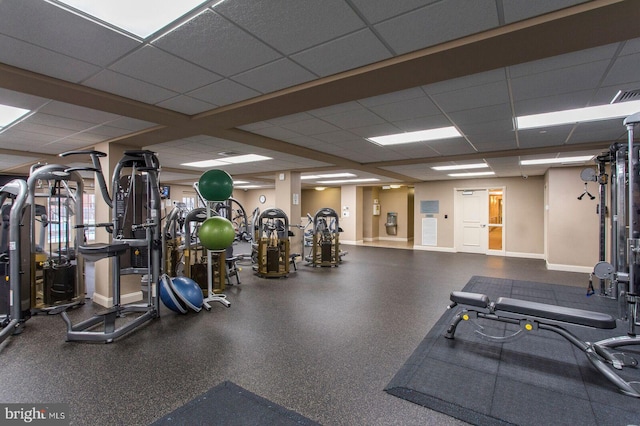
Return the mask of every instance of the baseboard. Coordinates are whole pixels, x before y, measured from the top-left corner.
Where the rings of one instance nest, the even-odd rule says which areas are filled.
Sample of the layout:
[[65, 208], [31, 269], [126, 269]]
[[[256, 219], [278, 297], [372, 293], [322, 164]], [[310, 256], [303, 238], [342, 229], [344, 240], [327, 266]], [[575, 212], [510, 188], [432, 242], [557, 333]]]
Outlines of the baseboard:
[[505, 252], [505, 257], [509, 257], [524, 258], [533, 259], [544, 260], [544, 254], [540, 253], [536, 253], [514, 252]]
[[441, 252], [456, 253], [456, 250], [452, 247], [444, 247], [432, 246], [414, 245], [413, 248], [414, 250], [429, 251]]
[[379, 237], [378, 240], [383, 241], [390, 241], [407, 242], [411, 240], [413, 240], [413, 238], [399, 237], [386, 237], [382, 236], [384, 237]]
[[551, 264], [547, 262], [546, 265], [547, 269], [550, 270], [568, 272], [573, 272], [589, 274], [593, 272], [593, 266], [590, 267], [586, 266], [569, 265], [555, 264]]
[[363, 240], [342, 240], [342, 238], [339, 242], [341, 243], [339, 244], [354, 245], [359, 245], [363, 244]]
[[[142, 301], [143, 297], [142, 291], [138, 291], [122, 295], [121, 296], [121, 305]], [[113, 306], [113, 298], [104, 296], [98, 293], [94, 292], [92, 299], [94, 303], [107, 308]]]

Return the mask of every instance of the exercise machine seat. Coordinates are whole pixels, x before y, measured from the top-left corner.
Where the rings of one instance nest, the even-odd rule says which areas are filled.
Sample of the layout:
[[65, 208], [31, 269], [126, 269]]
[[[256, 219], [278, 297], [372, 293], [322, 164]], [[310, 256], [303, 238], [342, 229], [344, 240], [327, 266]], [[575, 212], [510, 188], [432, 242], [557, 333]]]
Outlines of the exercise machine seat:
[[113, 257], [121, 255], [129, 249], [129, 244], [125, 243], [118, 243], [114, 244], [104, 243], [94, 243], [78, 247], [78, 251], [88, 260], [93, 261], [99, 260], [108, 257]]
[[499, 297], [494, 304], [494, 310], [519, 314], [556, 321], [604, 329], [612, 329], [616, 328], [616, 322], [615, 318], [607, 314], [579, 309], [571, 308], [528, 301], [503, 297]]

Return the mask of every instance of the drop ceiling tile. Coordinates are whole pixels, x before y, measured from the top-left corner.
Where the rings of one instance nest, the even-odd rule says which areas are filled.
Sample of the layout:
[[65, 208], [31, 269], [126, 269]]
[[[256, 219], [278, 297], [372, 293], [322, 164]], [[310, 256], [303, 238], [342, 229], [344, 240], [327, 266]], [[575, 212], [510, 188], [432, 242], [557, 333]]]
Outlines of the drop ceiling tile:
[[126, 56], [108, 68], [114, 71], [179, 93], [184, 93], [206, 85], [221, 79], [218, 75], [163, 51], [153, 46], [148, 45]]
[[314, 149], [317, 148], [321, 148], [325, 146], [326, 142], [321, 140], [317, 137], [303, 136], [294, 137], [283, 139], [287, 142], [296, 145]]
[[507, 150], [514, 150], [518, 148], [515, 134], [509, 139], [504, 139], [503, 135], [493, 137], [489, 137], [489, 135], [485, 135], [478, 137], [470, 138], [471, 142], [476, 149], [480, 152], [502, 151]]
[[95, 110], [58, 101], [51, 101], [38, 111], [40, 112], [60, 117], [74, 119], [95, 124], [99, 124], [119, 119], [121, 116], [114, 114]]
[[465, 123], [459, 123], [458, 125], [463, 134], [472, 137], [479, 135], [489, 134], [502, 135], [508, 134], [512, 132], [514, 127], [513, 121], [510, 118], [501, 120], [472, 123], [467, 124]]
[[362, 109], [345, 112], [338, 114], [323, 117], [324, 120], [342, 129], [358, 128], [368, 126], [384, 123], [384, 119], [368, 110], [362, 108]]
[[621, 52], [620, 53], [621, 57], [623, 55], [633, 54], [636, 53], [640, 53], [640, 38], [635, 38], [637, 39], [626, 40], [628, 41], [624, 42], [624, 46]]
[[429, 95], [441, 94], [447, 92], [453, 92], [477, 86], [481, 86], [505, 80], [506, 76], [504, 68], [499, 68], [497, 69], [488, 71], [448, 80], [443, 81], [422, 86], [422, 89]]
[[400, 121], [407, 120], [419, 117], [437, 115], [441, 113], [435, 104], [427, 97], [423, 95], [423, 97], [411, 99], [404, 101], [372, 107], [370, 109], [383, 118], [389, 121]]
[[516, 102], [527, 99], [531, 99], [585, 90], [590, 89], [598, 85], [609, 65], [609, 61], [605, 60], [584, 64], [578, 66], [565, 68], [512, 79], [511, 84], [514, 100]]
[[339, 144], [345, 142], [351, 141], [355, 139], [362, 139], [362, 138], [350, 132], [341, 130], [340, 131], [336, 131], [315, 135], [316, 141], [320, 140], [318, 141], [334, 144]]
[[425, 92], [421, 88], [417, 87], [413, 88], [367, 98], [357, 101], [362, 105], [368, 108], [370, 108], [381, 105], [392, 104], [403, 101], [412, 100], [412, 99], [425, 97]]
[[268, 137], [275, 139], [289, 139], [301, 136], [300, 133], [295, 132], [281, 127], [277, 127], [273, 127], [258, 129], [254, 130], [253, 133]]
[[551, 127], [543, 130], [539, 129], [523, 130], [518, 131], [518, 139], [520, 144], [520, 148], [526, 149], [527, 148], [546, 147], [559, 146], [563, 145], [567, 139], [573, 126], [569, 125], [564, 125], [562, 126]]
[[[553, 111], [580, 108], [589, 105], [593, 95], [593, 91], [576, 91], [578, 92], [567, 93], [539, 98], [522, 100], [514, 102], [514, 114], [517, 116], [550, 112], [551, 107]], [[613, 94], [608, 100], [603, 103], [608, 103], [613, 97]]]
[[437, 141], [431, 141], [426, 143], [426, 145], [441, 155], [453, 155], [468, 154], [476, 152], [471, 145], [463, 138], [456, 138], [452, 139]]
[[258, 67], [246, 72], [234, 76], [233, 80], [245, 85], [262, 93], [269, 93], [281, 89], [289, 87], [315, 79], [315, 75], [288, 59], [281, 59], [274, 62]]
[[320, 76], [327, 76], [373, 63], [391, 57], [391, 53], [369, 29], [364, 29], [359, 31], [306, 50], [291, 56], [293, 60]]
[[32, 111], [42, 107], [51, 101], [47, 99], [0, 88], [0, 104], [27, 109]]
[[83, 61], [96, 65], [105, 66], [139, 46], [140, 42], [96, 24], [44, 1], [5, 1], [0, 3], [0, 32], [28, 43]]
[[504, 12], [505, 23], [511, 23], [547, 13], [567, 7], [586, 2], [588, 0], [538, 0], [533, 2], [528, 0], [510, 0], [502, 3]]
[[479, 123], [484, 123], [502, 120], [507, 120], [512, 121], [511, 105], [507, 103], [502, 104], [487, 106], [480, 108], [469, 109], [448, 113], [449, 117], [453, 120], [453, 122], [461, 126]]
[[397, 0], [393, 1], [379, 0], [352, 0], [352, 2], [366, 19], [370, 23], [376, 23], [413, 10], [438, 1], [440, 0]]
[[618, 119], [614, 119], [596, 122], [578, 124], [572, 133], [568, 143], [570, 144], [600, 141], [607, 141], [612, 143], [622, 141], [627, 142], [627, 130], [623, 123], [624, 119], [620, 118]]
[[82, 131], [96, 126], [96, 124], [70, 118], [51, 115], [38, 112], [30, 117], [25, 121], [30, 124], [35, 124], [48, 127], [54, 127], [63, 129], [67, 129], [73, 132]]
[[77, 83], [98, 72], [102, 68], [52, 51], [47, 49], [12, 38], [4, 36], [0, 34], [0, 62], [20, 68], [68, 81]]
[[156, 104], [158, 106], [188, 115], [193, 115], [210, 110], [217, 106], [185, 95], [178, 95], [178, 96], [171, 98]]
[[617, 43], [612, 44], [556, 56], [509, 67], [509, 74], [511, 78], [517, 78], [529, 75], [553, 71], [565, 68], [575, 67], [584, 64], [601, 61], [610, 61], [614, 56], [619, 46]]
[[281, 127], [289, 130], [294, 132], [300, 135], [304, 135], [311, 136], [336, 131], [341, 129], [325, 121], [315, 118], [313, 118], [308, 120], [287, 124]]
[[152, 44], [166, 51], [219, 74], [223, 76], [228, 76], [236, 74], [274, 60], [282, 56], [279, 53], [217, 14], [209, 10], [198, 15], [180, 27], [157, 40]]
[[407, 120], [398, 121], [394, 121], [392, 124], [402, 131], [415, 131], [443, 127], [447, 127], [452, 125], [451, 121], [444, 115], [431, 115], [433, 116], [419, 117]]
[[484, 85], [471, 87], [455, 91], [431, 95], [438, 106], [448, 113], [451, 112], [478, 108], [509, 103], [509, 95], [506, 81], [500, 81]]
[[305, 112], [301, 112], [303, 113], [298, 113], [276, 118], [270, 119], [266, 121], [272, 125], [278, 126], [297, 122], [304, 121], [314, 118], [313, 116]]
[[350, 133], [351, 132], [361, 137], [366, 138], [397, 133], [398, 133], [399, 129], [391, 123], [386, 123], [360, 128], [350, 129]]
[[251, 0], [235, 0], [222, 3], [215, 10], [279, 51], [286, 55], [303, 50], [364, 27], [364, 24], [344, 0], [324, 0], [320, 2], [313, 0], [281, 0], [277, 3], [265, 2], [258, 2]]
[[[640, 66], [640, 53], [627, 55], [617, 58], [611, 69], [608, 73], [603, 83], [606, 86], [627, 84], [631, 82], [636, 82], [640, 81], [640, 77], [638, 74], [638, 70]], [[639, 86], [635, 88], [640, 88]]]
[[115, 127], [132, 131], [137, 131], [146, 129], [152, 127], [156, 126], [156, 124], [145, 121], [127, 117], [121, 117], [109, 122], [108, 125]]
[[[497, 27], [499, 23], [495, 0], [478, 0], [471, 2], [464, 0], [448, 0], [450, 1], [439, 2], [375, 25], [375, 29], [394, 50], [398, 54], [406, 53], [485, 30]], [[455, 21], [455, 25], [450, 24]]]
[[344, 113], [350, 111], [359, 110], [363, 108], [361, 104], [355, 101], [351, 101], [353, 102], [348, 102], [334, 105], [309, 111], [307, 112], [313, 116], [321, 118], [327, 116]]
[[226, 105], [254, 97], [260, 95], [260, 93], [254, 90], [228, 79], [225, 79], [208, 85], [188, 93], [188, 95], [197, 99], [220, 106]]
[[156, 104], [177, 95], [177, 93], [162, 88], [109, 70], [105, 70], [85, 81], [84, 85], [135, 100], [151, 104]]

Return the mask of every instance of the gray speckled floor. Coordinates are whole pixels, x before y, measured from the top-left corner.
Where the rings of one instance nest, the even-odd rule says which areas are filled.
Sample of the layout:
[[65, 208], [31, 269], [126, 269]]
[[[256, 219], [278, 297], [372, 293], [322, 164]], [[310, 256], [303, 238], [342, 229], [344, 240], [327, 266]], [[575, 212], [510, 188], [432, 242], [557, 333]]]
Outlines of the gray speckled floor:
[[[350, 252], [339, 268], [312, 268], [302, 265], [286, 279], [264, 279], [254, 276], [248, 266], [241, 273], [242, 285], [228, 288], [226, 294], [233, 305], [228, 309], [219, 304], [198, 314], [178, 315], [163, 307], [162, 316], [111, 344], [66, 343], [62, 319], [55, 316], [38, 316], [29, 320], [23, 335], [11, 337], [0, 346], [0, 402], [17, 402], [70, 403], [73, 425], [147, 425], [225, 380], [229, 380], [261, 396], [325, 425], [458, 425], [462, 422], [387, 394], [382, 390], [411, 354], [446, 308], [449, 291], [462, 288], [472, 275], [520, 279], [586, 287], [588, 275], [547, 271], [542, 260], [523, 259], [352, 246], [344, 246]], [[92, 308], [90, 303], [72, 313], [74, 321], [89, 316]]]

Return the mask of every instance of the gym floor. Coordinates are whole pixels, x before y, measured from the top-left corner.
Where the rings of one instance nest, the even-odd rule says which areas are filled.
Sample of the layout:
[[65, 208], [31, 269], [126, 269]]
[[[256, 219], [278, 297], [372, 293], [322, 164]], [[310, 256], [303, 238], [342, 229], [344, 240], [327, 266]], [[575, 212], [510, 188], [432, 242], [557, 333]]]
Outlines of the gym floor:
[[[249, 265], [242, 268], [240, 286], [228, 287], [225, 293], [232, 304], [228, 309], [217, 303], [210, 311], [178, 315], [162, 306], [161, 316], [111, 344], [69, 343], [64, 340], [65, 330], [61, 317], [40, 314], [30, 319], [22, 335], [9, 337], [0, 347], [0, 400], [4, 403], [69, 403], [74, 425], [146, 425], [174, 410], [221, 382], [227, 380], [324, 425], [458, 425], [462, 422], [387, 394], [382, 390], [411, 354], [446, 308], [450, 291], [462, 288], [473, 275], [519, 279], [584, 287], [586, 291], [588, 275], [546, 270], [544, 261], [540, 260], [343, 245], [349, 253], [339, 268], [314, 268], [298, 263], [298, 271], [280, 279], [265, 279], [254, 276]], [[90, 316], [93, 308], [89, 303], [71, 312], [73, 322]], [[213, 405], [210, 419], [203, 419], [203, 424], [213, 424], [216, 409]]]

